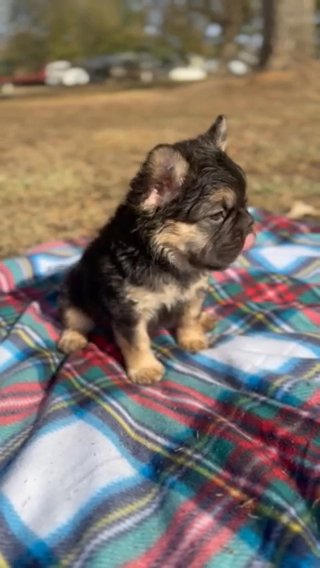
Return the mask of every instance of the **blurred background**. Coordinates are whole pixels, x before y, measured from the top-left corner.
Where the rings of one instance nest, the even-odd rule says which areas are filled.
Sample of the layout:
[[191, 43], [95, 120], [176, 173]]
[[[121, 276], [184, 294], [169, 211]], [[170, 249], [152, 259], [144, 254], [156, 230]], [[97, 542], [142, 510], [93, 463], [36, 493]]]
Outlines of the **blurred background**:
[[0, 257], [17, 254], [42, 241], [92, 235], [111, 213], [121, 198], [144, 155], [153, 145], [195, 135], [209, 127], [217, 114], [224, 113], [229, 117], [229, 153], [248, 173], [250, 204], [297, 217], [320, 217], [320, 106], [320, 1], [311, 0], [0, 0], [0, 204], [2, 215], [0, 226]]

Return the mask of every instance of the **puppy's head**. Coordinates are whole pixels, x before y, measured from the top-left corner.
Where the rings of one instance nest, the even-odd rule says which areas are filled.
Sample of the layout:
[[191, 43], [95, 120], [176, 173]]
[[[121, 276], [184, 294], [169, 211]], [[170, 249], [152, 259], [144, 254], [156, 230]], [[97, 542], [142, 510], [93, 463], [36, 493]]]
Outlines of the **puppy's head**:
[[206, 270], [211, 269], [223, 269], [233, 262], [242, 250], [247, 236], [252, 229], [253, 221], [246, 207], [246, 183], [244, 172], [225, 152], [227, 133], [226, 119], [220, 115], [207, 132], [194, 139], [181, 142], [171, 145], [159, 145], [150, 152], [137, 175], [132, 181], [127, 203], [135, 208], [141, 221], [140, 226], [145, 228], [156, 252], [164, 253], [175, 265]]

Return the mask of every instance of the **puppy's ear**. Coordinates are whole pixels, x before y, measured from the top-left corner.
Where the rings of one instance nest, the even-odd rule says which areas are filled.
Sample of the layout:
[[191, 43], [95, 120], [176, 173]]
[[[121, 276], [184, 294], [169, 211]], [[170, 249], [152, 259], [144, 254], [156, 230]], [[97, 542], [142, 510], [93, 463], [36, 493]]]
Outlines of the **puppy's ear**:
[[226, 149], [227, 143], [227, 121], [225, 116], [219, 115], [213, 124], [209, 129], [207, 133], [216, 147], [217, 148], [223, 151]]
[[166, 204], [178, 195], [185, 180], [189, 167], [187, 162], [180, 153], [171, 146], [167, 145], [162, 145], [157, 147], [150, 153], [147, 162], [148, 178], [148, 193], [143, 203], [143, 208], [151, 210]]

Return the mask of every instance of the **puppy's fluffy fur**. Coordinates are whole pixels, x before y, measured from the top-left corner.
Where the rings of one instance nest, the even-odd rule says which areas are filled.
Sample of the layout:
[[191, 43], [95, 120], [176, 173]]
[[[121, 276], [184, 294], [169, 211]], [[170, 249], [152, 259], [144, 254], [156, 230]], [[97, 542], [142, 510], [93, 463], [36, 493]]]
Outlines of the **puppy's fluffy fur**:
[[196, 138], [171, 145], [159, 145], [150, 152], [132, 182], [129, 192], [111, 220], [103, 227], [98, 236], [86, 249], [81, 259], [68, 273], [62, 292], [62, 312], [65, 329], [58, 345], [63, 352], [69, 353], [86, 345], [88, 333], [96, 323], [103, 328], [113, 328], [114, 336], [122, 352], [129, 378], [136, 383], [151, 383], [161, 380], [164, 370], [151, 351], [149, 334], [150, 326], [171, 316], [175, 324], [177, 341], [183, 349], [196, 352], [207, 347], [206, 331], [212, 324], [210, 317], [201, 312], [208, 271], [225, 269], [241, 252], [245, 239], [252, 227], [252, 219], [246, 208], [246, 184], [243, 170], [225, 154], [226, 136], [226, 119], [220, 115], [208, 131]]

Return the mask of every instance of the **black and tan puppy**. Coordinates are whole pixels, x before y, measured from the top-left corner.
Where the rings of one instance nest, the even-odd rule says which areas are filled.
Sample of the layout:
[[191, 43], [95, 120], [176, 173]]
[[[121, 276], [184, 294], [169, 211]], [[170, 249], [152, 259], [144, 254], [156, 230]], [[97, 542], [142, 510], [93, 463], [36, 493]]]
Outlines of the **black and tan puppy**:
[[170, 145], [159, 145], [150, 152], [131, 184], [129, 192], [111, 220], [102, 229], [98, 237], [88, 246], [79, 262], [71, 270], [66, 278], [62, 294], [62, 306], [64, 329], [58, 347], [67, 354], [84, 347], [87, 342], [87, 335], [96, 323], [103, 328], [112, 326], [115, 338], [122, 352], [129, 378], [134, 382], [147, 384], [159, 381], [165, 370], [151, 350], [149, 331], [151, 325], [163, 321], [162, 317], [174, 314], [177, 342], [184, 350], [195, 352], [207, 347], [206, 330], [212, 326], [212, 319], [201, 311], [209, 270], [223, 270], [233, 262], [242, 250], [253, 225], [252, 219], [246, 208], [246, 184], [243, 171], [225, 154], [226, 136], [226, 119], [220, 115], [211, 128], [197, 138]]

